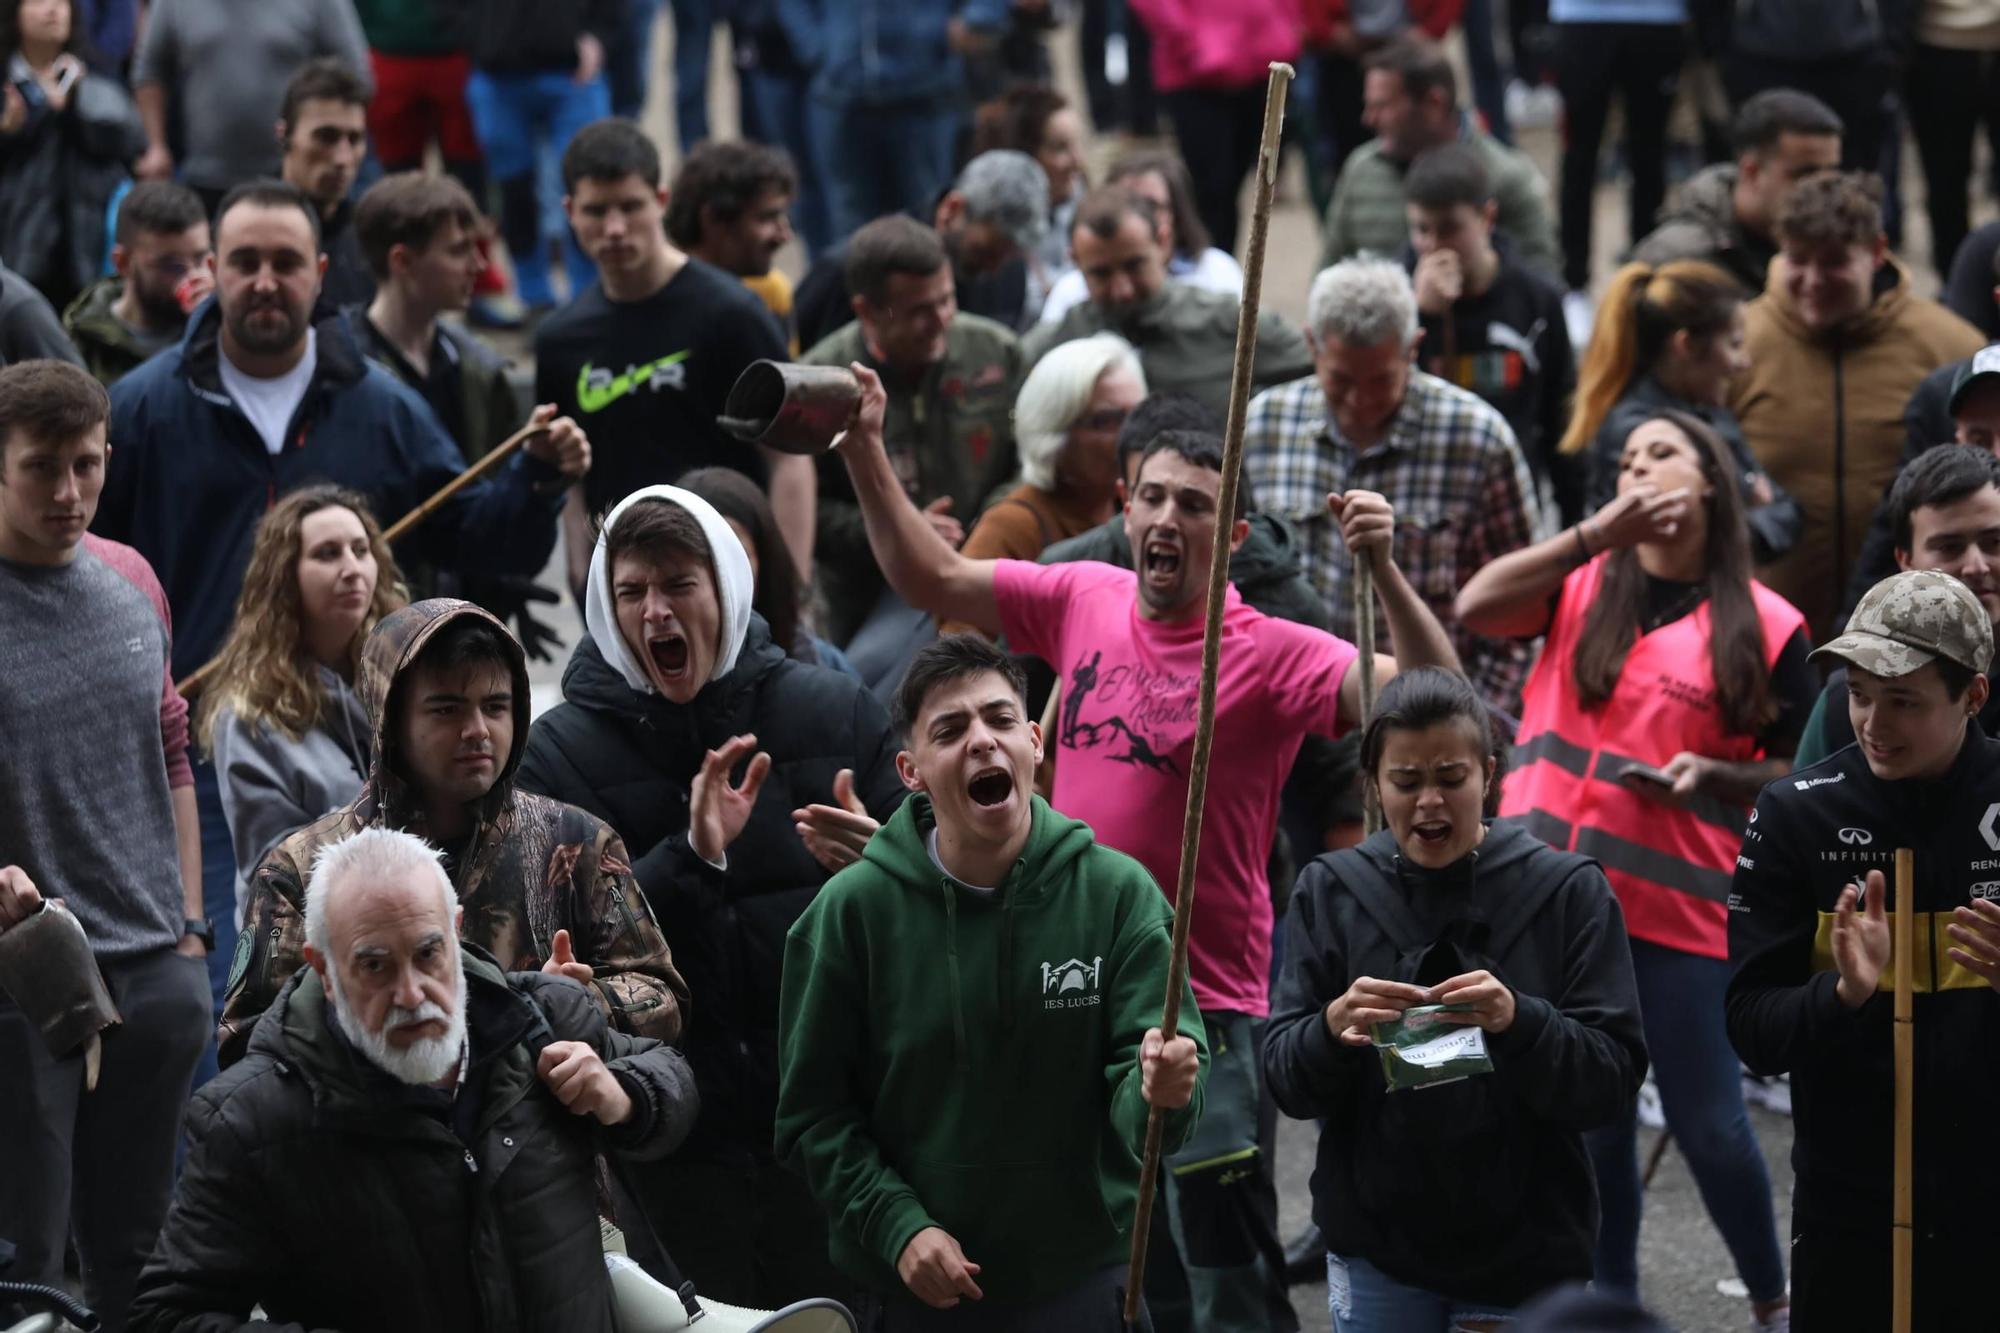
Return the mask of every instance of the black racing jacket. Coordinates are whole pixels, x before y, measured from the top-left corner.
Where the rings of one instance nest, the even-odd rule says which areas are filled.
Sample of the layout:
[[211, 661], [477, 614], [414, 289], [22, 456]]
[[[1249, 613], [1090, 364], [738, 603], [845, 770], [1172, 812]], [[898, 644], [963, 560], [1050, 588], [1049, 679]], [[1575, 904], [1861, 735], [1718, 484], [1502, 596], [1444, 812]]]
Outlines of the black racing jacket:
[[1893, 974], [1885, 969], [1876, 994], [1852, 1012], [1838, 1000], [1830, 940], [1834, 911], [1843, 887], [1880, 868], [1887, 879], [1893, 920], [1895, 849], [1909, 846], [1914, 857], [1915, 1222], [1922, 1235], [1986, 1224], [1990, 1201], [2000, 1196], [2000, 1160], [1981, 1150], [2000, 1104], [2000, 992], [1948, 958], [1953, 910], [1975, 898], [2000, 899], [2000, 744], [1971, 724], [1956, 763], [1941, 780], [1882, 781], [1874, 777], [1857, 745], [1767, 785], [1755, 806], [1735, 872], [1729, 904], [1730, 959], [1736, 968], [1727, 996], [1728, 1031], [1736, 1051], [1753, 1072], [1793, 1076], [1795, 1216], [1835, 1226], [1888, 1225], [1892, 1176], [1893, 1072]]

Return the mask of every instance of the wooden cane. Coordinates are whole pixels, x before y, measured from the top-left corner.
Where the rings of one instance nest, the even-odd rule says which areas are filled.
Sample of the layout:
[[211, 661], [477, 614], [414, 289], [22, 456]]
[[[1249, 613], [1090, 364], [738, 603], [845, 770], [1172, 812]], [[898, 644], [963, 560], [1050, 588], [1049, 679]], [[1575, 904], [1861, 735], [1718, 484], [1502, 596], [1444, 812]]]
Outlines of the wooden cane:
[[[394, 523], [383, 534], [385, 544], [392, 543], [433, 514], [461, 490], [492, 471], [533, 437], [547, 432], [549, 426], [532, 422], [512, 434], [442, 487], [433, 495]], [[186, 697], [199, 691], [220, 661], [219, 656], [210, 660], [176, 684], [176, 691]]]
[[[1376, 697], [1374, 576], [1373, 559], [1364, 554], [1353, 561], [1353, 578], [1356, 605], [1355, 638], [1360, 676], [1360, 721], [1363, 726], [1372, 712]], [[1378, 801], [1371, 793], [1371, 785], [1364, 781], [1362, 785], [1364, 806], [1363, 817], [1364, 835], [1371, 835], [1381, 829], [1384, 821]]]
[[[1186, 983], [1188, 947], [1205, 790], [1212, 751], [1220, 642], [1230, 549], [1221, 527], [1235, 511], [1251, 376], [1255, 352], [1265, 250], [1279, 160], [1279, 144], [1286, 94], [1295, 72], [1287, 63], [1271, 62], [1269, 76], [1226, 422], [1224, 455], [1217, 503], [1218, 529], [1209, 571], [1197, 720], [1176, 889], [1171, 960], [1160, 1030], [1169, 1042], [1177, 1035], [1182, 992]], [[1155, 1190], [1162, 1153], [1164, 1111], [1156, 1106], [1149, 1111], [1122, 1316], [1128, 1329], [1137, 1326]]]
[[1912, 849], [1898, 848], [1894, 859], [1896, 899], [1893, 914], [1894, 1020], [1893, 1025], [1894, 1085], [1894, 1141], [1892, 1211], [1892, 1333], [1910, 1333], [1912, 1326], [1913, 1270], [1913, 1170], [1914, 1038], [1913, 985], [1914, 877]]

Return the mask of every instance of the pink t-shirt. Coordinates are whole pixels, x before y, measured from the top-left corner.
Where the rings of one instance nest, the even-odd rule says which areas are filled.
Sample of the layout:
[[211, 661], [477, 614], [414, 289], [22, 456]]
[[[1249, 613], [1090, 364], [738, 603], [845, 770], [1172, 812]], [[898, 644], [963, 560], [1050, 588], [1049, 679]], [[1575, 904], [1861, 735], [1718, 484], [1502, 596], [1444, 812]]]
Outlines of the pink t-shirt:
[[[1197, 713], [1203, 634], [1201, 615], [1170, 624], [1141, 618], [1134, 572], [1095, 562], [1043, 565], [1003, 559], [995, 565], [995, 591], [1008, 646], [1050, 662], [1064, 690], [1054, 735], [1047, 738], [1057, 757], [1054, 807], [1090, 825], [1098, 841], [1141, 860], [1171, 900], [1178, 881], [1180, 847]], [[1357, 650], [1323, 631], [1268, 617], [1246, 605], [1232, 586], [1226, 601], [1218, 680], [1215, 740], [1206, 793], [1189, 948], [1191, 982], [1199, 1008], [1267, 1016], [1272, 914], [1266, 865], [1275, 834], [1280, 792], [1305, 733], [1337, 736], [1338, 689]]]

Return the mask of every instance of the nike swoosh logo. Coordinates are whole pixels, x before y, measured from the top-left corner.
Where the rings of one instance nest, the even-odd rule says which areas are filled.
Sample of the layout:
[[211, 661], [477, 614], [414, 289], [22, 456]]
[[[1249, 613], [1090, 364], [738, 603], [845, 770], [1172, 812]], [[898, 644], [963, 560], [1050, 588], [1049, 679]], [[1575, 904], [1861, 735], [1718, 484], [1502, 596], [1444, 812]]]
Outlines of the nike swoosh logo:
[[692, 355], [690, 349], [662, 357], [650, 363], [630, 367], [623, 373], [600, 385], [591, 384], [593, 376], [598, 373], [592, 363], [586, 362], [579, 372], [576, 395], [579, 409], [586, 414], [596, 413], [634, 391], [657, 371], [679, 363]]

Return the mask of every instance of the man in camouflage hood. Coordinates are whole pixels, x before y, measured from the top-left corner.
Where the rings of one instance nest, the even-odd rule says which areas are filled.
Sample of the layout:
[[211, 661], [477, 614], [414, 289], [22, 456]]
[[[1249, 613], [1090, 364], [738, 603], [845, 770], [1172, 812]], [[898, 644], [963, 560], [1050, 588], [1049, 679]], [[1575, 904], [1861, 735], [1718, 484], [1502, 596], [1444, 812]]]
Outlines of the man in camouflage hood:
[[497, 619], [469, 602], [437, 598], [416, 603], [381, 620], [364, 645], [356, 685], [377, 737], [369, 778], [356, 800], [295, 832], [271, 851], [252, 877], [245, 923], [231, 971], [220, 1036], [225, 1065], [243, 1051], [250, 1026], [303, 963], [305, 883], [318, 850], [364, 827], [383, 826], [408, 831], [439, 846], [464, 911], [462, 936], [492, 953], [505, 971], [555, 970], [587, 984], [617, 1030], [671, 1042], [679, 1037], [687, 991], [636, 881], [623, 842], [604, 822], [573, 806], [515, 789], [515, 777], [525, 745], [531, 697], [523, 650]]

